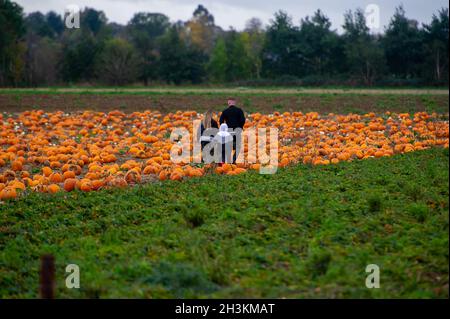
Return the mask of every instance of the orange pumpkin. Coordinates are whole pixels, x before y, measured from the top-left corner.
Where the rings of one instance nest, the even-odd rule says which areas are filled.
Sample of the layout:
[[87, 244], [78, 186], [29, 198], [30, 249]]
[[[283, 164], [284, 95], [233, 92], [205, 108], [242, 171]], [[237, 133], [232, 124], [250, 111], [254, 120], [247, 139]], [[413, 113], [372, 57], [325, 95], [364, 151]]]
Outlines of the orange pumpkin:
[[48, 192], [53, 194], [59, 192], [61, 190], [59, 186], [55, 184], [52, 184], [47, 187]]
[[168, 175], [166, 171], [161, 171], [158, 177], [159, 177], [159, 180], [162, 181], [166, 180], [168, 177]]
[[14, 199], [17, 197], [17, 193], [15, 188], [11, 187], [7, 187], [0, 191], [0, 200], [7, 200]]
[[18, 172], [16, 171], [21, 171], [23, 168], [23, 164], [22, 162], [17, 160], [17, 161], [12, 162], [11, 167], [12, 170]]
[[[128, 114], [118, 111], [106, 113], [87, 111], [66, 116], [61, 112], [47, 112], [32, 110], [9, 116], [3, 123], [0, 135], [0, 166], [5, 167], [0, 174], [0, 183], [6, 188], [15, 185], [22, 189], [26, 185], [36, 191], [52, 192], [54, 186], [63, 183], [70, 190], [83, 187], [87, 190], [99, 190], [104, 186], [121, 187], [142, 182], [141, 175], [155, 174], [160, 180], [182, 180], [184, 176], [191, 177], [203, 176], [206, 172], [233, 175], [244, 173], [248, 169], [259, 170], [262, 164], [267, 165], [257, 145], [244, 144], [241, 153], [245, 162], [236, 165], [226, 164], [221, 167], [206, 165], [205, 170], [172, 162], [170, 156], [173, 143], [168, 136], [174, 127], [185, 127], [192, 133], [192, 120], [200, 117], [197, 113], [189, 111], [164, 114], [154, 111], [137, 112]], [[398, 114], [386, 112], [386, 116], [378, 116], [374, 113], [341, 115], [335, 114], [322, 115], [316, 112], [275, 112], [271, 114], [250, 113], [244, 128], [279, 128], [279, 142], [267, 142], [265, 150], [267, 154], [278, 148], [279, 167], [300, 163], [319, 165], [336, 164], [343, 161], [389, 156], [434, 147], [449, 147], [449, 123], [437, 115], [424, 112]], [[43, 166], [42, 175], [36, 174], [31, 180], [29, 172]], [[182, 142], [192, 151], [192, 144]], [[257, 142], [264, 137], [256, 137]], [[78, 176], [75, 183], [71, 180]]]
[[49, 177], [53, 172], [51, 168], [49, 167], [43, 167], [42, 170], [42, 172], [45, 177]]
[[63, 176], [64, 180], [70, 179], [74, 179], [76, 176], [74, 172], [72, 171], [67, 171], [63, 173]]
[[49, 178], [50, 182], [55, 183], [62, 183], [64, 180], [63, 176], [59, 173], [54, 173], [49, 176]]
[[93, 186], [91, 182], [89, 181], [82, 181], [79, 187], [81, 191], [85, 192], [89, 192], [93, 190]]
[[177, 172], [173, 172], [170, 176], [170, 179], [176, 181], [174, 180], [178, 181], [181, 181], [183, 177], [181, 173], [176, 171]]
[[74, 190], [78, 181], [74, 178], [69, 178], [64, 181], [64, 189], [68, 192], [70, 192]]

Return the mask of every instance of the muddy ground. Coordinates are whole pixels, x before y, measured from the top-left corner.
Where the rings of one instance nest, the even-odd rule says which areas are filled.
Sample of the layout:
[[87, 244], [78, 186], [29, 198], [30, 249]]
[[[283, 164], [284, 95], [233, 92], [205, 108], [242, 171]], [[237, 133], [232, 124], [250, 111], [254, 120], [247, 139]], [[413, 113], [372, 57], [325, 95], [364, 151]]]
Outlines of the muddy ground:
[[[48, 111], [61, 110], [67, 112], [82, 110], [92, 110], [106, 112], [113, 110], [121, 110], [125, 112], [141, 111], [151, 109], [160, 111], [164, 113], [180, 110], [194, 110], [202, 112], [209, 108], [213, 108], [217, 112], [222, 110], [226, 104], [226, 97], [222, 94], [153, 94], [149, 95], [133, 94], [80, 94], [68, 93], [44, 94], [0, 93], [0, 112], [14, 113], [34, 109], [42, 109]], [[272, 95], [242, 94], [237, 96], [238, 103], [247, 113], [260, 112], [265, 113], [291, 111], [300, 111], [304, 112], [315, 111], [322, 113], [361, 113], [374, 112], [379, 113], [387, 111], [398, 112], [413, 112], [422, 111], [444, 113], [448, 113], [449, 102], [448, 95], [437, 94], [433, 95], [401, 95], [397, 94], [369, 95], [358, 94], [352, 95], [332, 94], [312, 95], [306, 94], [302, 95], [282, 94]]]
[[426, 94], [437, 95], [449, 95], [448, 89], [442, 88], [419, 88], [415, 89], [409, 88], [317, 88], [295, 87], [272, 87], [266, 88], [244, 87], [200, 87], [196, 86], [192, 87], [175, 87], [171, 86], [165, 87], [122, 87], [116, 88], [112, 87], [106, 88], [85, 86], [87, 87], [74, 87], [34, 88], [22, 88], [16, 89], [0, 88], [0, 94], [13, 90], [14, 91], [33, 93], [41, 93], [45, 92], [58, 93], [118, 93], [122, 94], [127, 93], [131, 94], [135, 93], [140, 94], [230, 94], [322, 94], [359, 94], [382, 95], [386, 94], [405, 95], [422, 95]]

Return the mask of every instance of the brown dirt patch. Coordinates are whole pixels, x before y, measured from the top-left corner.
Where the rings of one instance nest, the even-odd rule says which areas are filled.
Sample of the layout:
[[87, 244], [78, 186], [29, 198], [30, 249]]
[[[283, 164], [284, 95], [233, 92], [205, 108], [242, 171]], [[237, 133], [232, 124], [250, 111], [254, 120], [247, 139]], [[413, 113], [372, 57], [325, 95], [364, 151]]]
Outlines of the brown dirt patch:
[[[93, 110], [105, 112], [116, 110], [127, 112], [141, 111], [151, 109], [160, 111], [164, 113], [173, 112], [179, 110], [195, 110], [201, 113], [210, 107], [219, 112], [225, 107], [226, 97], [222, 95], [202, 95], [196, 94], [188, 95], [168, 94], [140, 95], [110, 94], [4, 94], [0, 94], [0, 112], [7, 112], [14, 113], [32, 109], [42, 109], [48, 111], [54, 111], [59, 110], [67, 112], [82, 110]], [[300, 111], [305, 112], [316, 111], [320, 113], [359, 113], [374, 112], [379, 113], [387, 111], [398, 112], [415, 112], [422, 111], [444, 113], [448, 113], [449, 102], [448, 96], [440, 95], [421, 96], [417, 95], [287, 95], [241, 95], [236, 98], [240, 106], [250, 113], [257, 112], [270, 113], [276, 111]]]
[[[358, 88], [354, 89], [348, 88], [339, 89], [315, 88], [255, 88], [237, 87], [233, 88], [207, 87], [158, 87], [136, 88], [103, 88], [81, 87], [75, 88], [51, 88], [53, 93], [80, 93], [84, 92], [95, 93], [152, 93], [175, 94], [263, 94], [350, 94], [381, 95], [389, 94], [398, 95], [422, 95], [426, 94], [439, 95], [449, 95], [449, 89], [381, 89], [377, 88], [371, 89], [364, 89]], [[35, 88], [31, 89], [18, 89], [23, 92], [44, 92], [49, 90], [49, 88]], [[1, 94], [3, 89], [0, 89]]]

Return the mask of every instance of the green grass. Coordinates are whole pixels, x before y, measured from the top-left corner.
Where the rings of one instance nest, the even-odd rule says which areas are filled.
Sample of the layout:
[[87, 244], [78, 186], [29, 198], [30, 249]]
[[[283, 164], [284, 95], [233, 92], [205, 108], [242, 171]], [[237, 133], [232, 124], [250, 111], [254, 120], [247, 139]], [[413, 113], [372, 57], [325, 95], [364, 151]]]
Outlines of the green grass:
[[[55, 254], [57, 267], [57, 297], [76, 298], [142, 297], [155, 298], [178, 297], [201, 297], [374, 298], [448, 298], [449, 258], [449, 205], [449, 166], [448, 149], [434, 149], [381, 159], [372, 159], [319, 167], [301, 165], [280, 170], [271, 176], [249, 173], [238, 176], [212, 176], [180, 182], [155, 183], [126, 190], [108, 190], [90, 193], [61, 193], [56, 196], [32, 194], [21, 199], [0, 205], [0, 298], [37, 298], [39, 258], [44, 253]], [[65, 289], [65, 266], [70, 263], [78, 264], [81, 272], [81, 289]], [[380, 266], [381, 289], [367, 289], [365, 268], [369, 263]]]

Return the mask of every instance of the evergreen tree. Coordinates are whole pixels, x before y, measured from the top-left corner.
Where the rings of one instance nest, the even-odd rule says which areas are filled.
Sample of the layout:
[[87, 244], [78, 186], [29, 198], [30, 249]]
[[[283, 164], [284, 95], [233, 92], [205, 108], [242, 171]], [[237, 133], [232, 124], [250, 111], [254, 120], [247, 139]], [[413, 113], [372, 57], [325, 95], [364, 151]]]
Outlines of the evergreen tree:
[[302, 76], [318, 75], [322, 76], [339, 73], [342, 69], [342, 62], [344, 58], [343, 46], [336, 31], [331, 30], [331, 21], [318, 9], [312, 18], [308, 17], [301, 20], [299, 39], [301, 44], [302, 60]]
[[61, 16], [56, 13], [52, 11], [51, 11], [46, 14], [46, 19], [48, 24], [50, 28], [53, 32], [53, 38], [58, 37], [63, 33], [64, 29], [64, 23]]
[[424, 40], [425, 50], [427, 58], [425, 64], [425, 76], [438, 83], [448, 83], [449, 75], [449, 12], [448, 8], [442, 8], [438, 13], [433, 15], [431, 23], [424, 25]]
[[381, 75], [385, 66], [385, 62], [384, 55], [377, 38], [370, 35], [369, 30], [366, 24], [364, 13], [361, 9], [357, 9], [354, 14], [349, 10], [345, 15], [345, 22], [343, 26], [345, 31], [344, 35], [345, 47], [345, 53], [347, 65], [350, 71], [350, 75], [358, 81], [363, 83], [366, 85], [372, 85], [375, 79]]
[[25, 29], [23, 17], [23, 10], [17, 3], [7, 0], [0, 0], [0, 85], [18, 85], [21, 79], [24, 67], [24, 53], [25, 49], [23, 44], [21, 41], [25, 33]]
[[300, 48], [299, 41], [299, 28], [293, 25], [291, 17], [289, 17], [287, 13], [280, 11], [275, 14], [275, 19], [271, 21], [266, 34], [266, 39], [263, 51], [263, 72], [266, 77], [276, 78], [281, 76], [288, 75], [297, 76], [301, 74], [301, 61], [303, 58]]
[[61, 72], [62, 79], [67, 82], [91, 81], [95, 79], [95, 62], [106, 41], [110, 39], [110, 31], [107, 26], [107, 20], [104, 13], [91, 8], [86, 8], [80, 13], [81, 25], [80, 29], [66, 29], [62, 36], [61, 42], [62, 44], [62, 56], [59, 68]]
[[28, 33], [34, 34], [41, 37], [48, 37], [53, 38], [54, 36], [54, 32], [50, 25], [48, 23], [45, 15], [40, 12], [33, 12], [26, 16], [25, 21], [26, 28]]
[[387, 65], [391, 74], [400, 78], [411, 78], [419, 76], [421, 62], [422, 64], [425, 58], [422, 42], [423, 43], [422, 35], [418, 27], [417, 21], [411, 20], [406, 17], [405, 12], [402, 6], [398, 7], [387, 28], [383, 39], [383, 43]]

